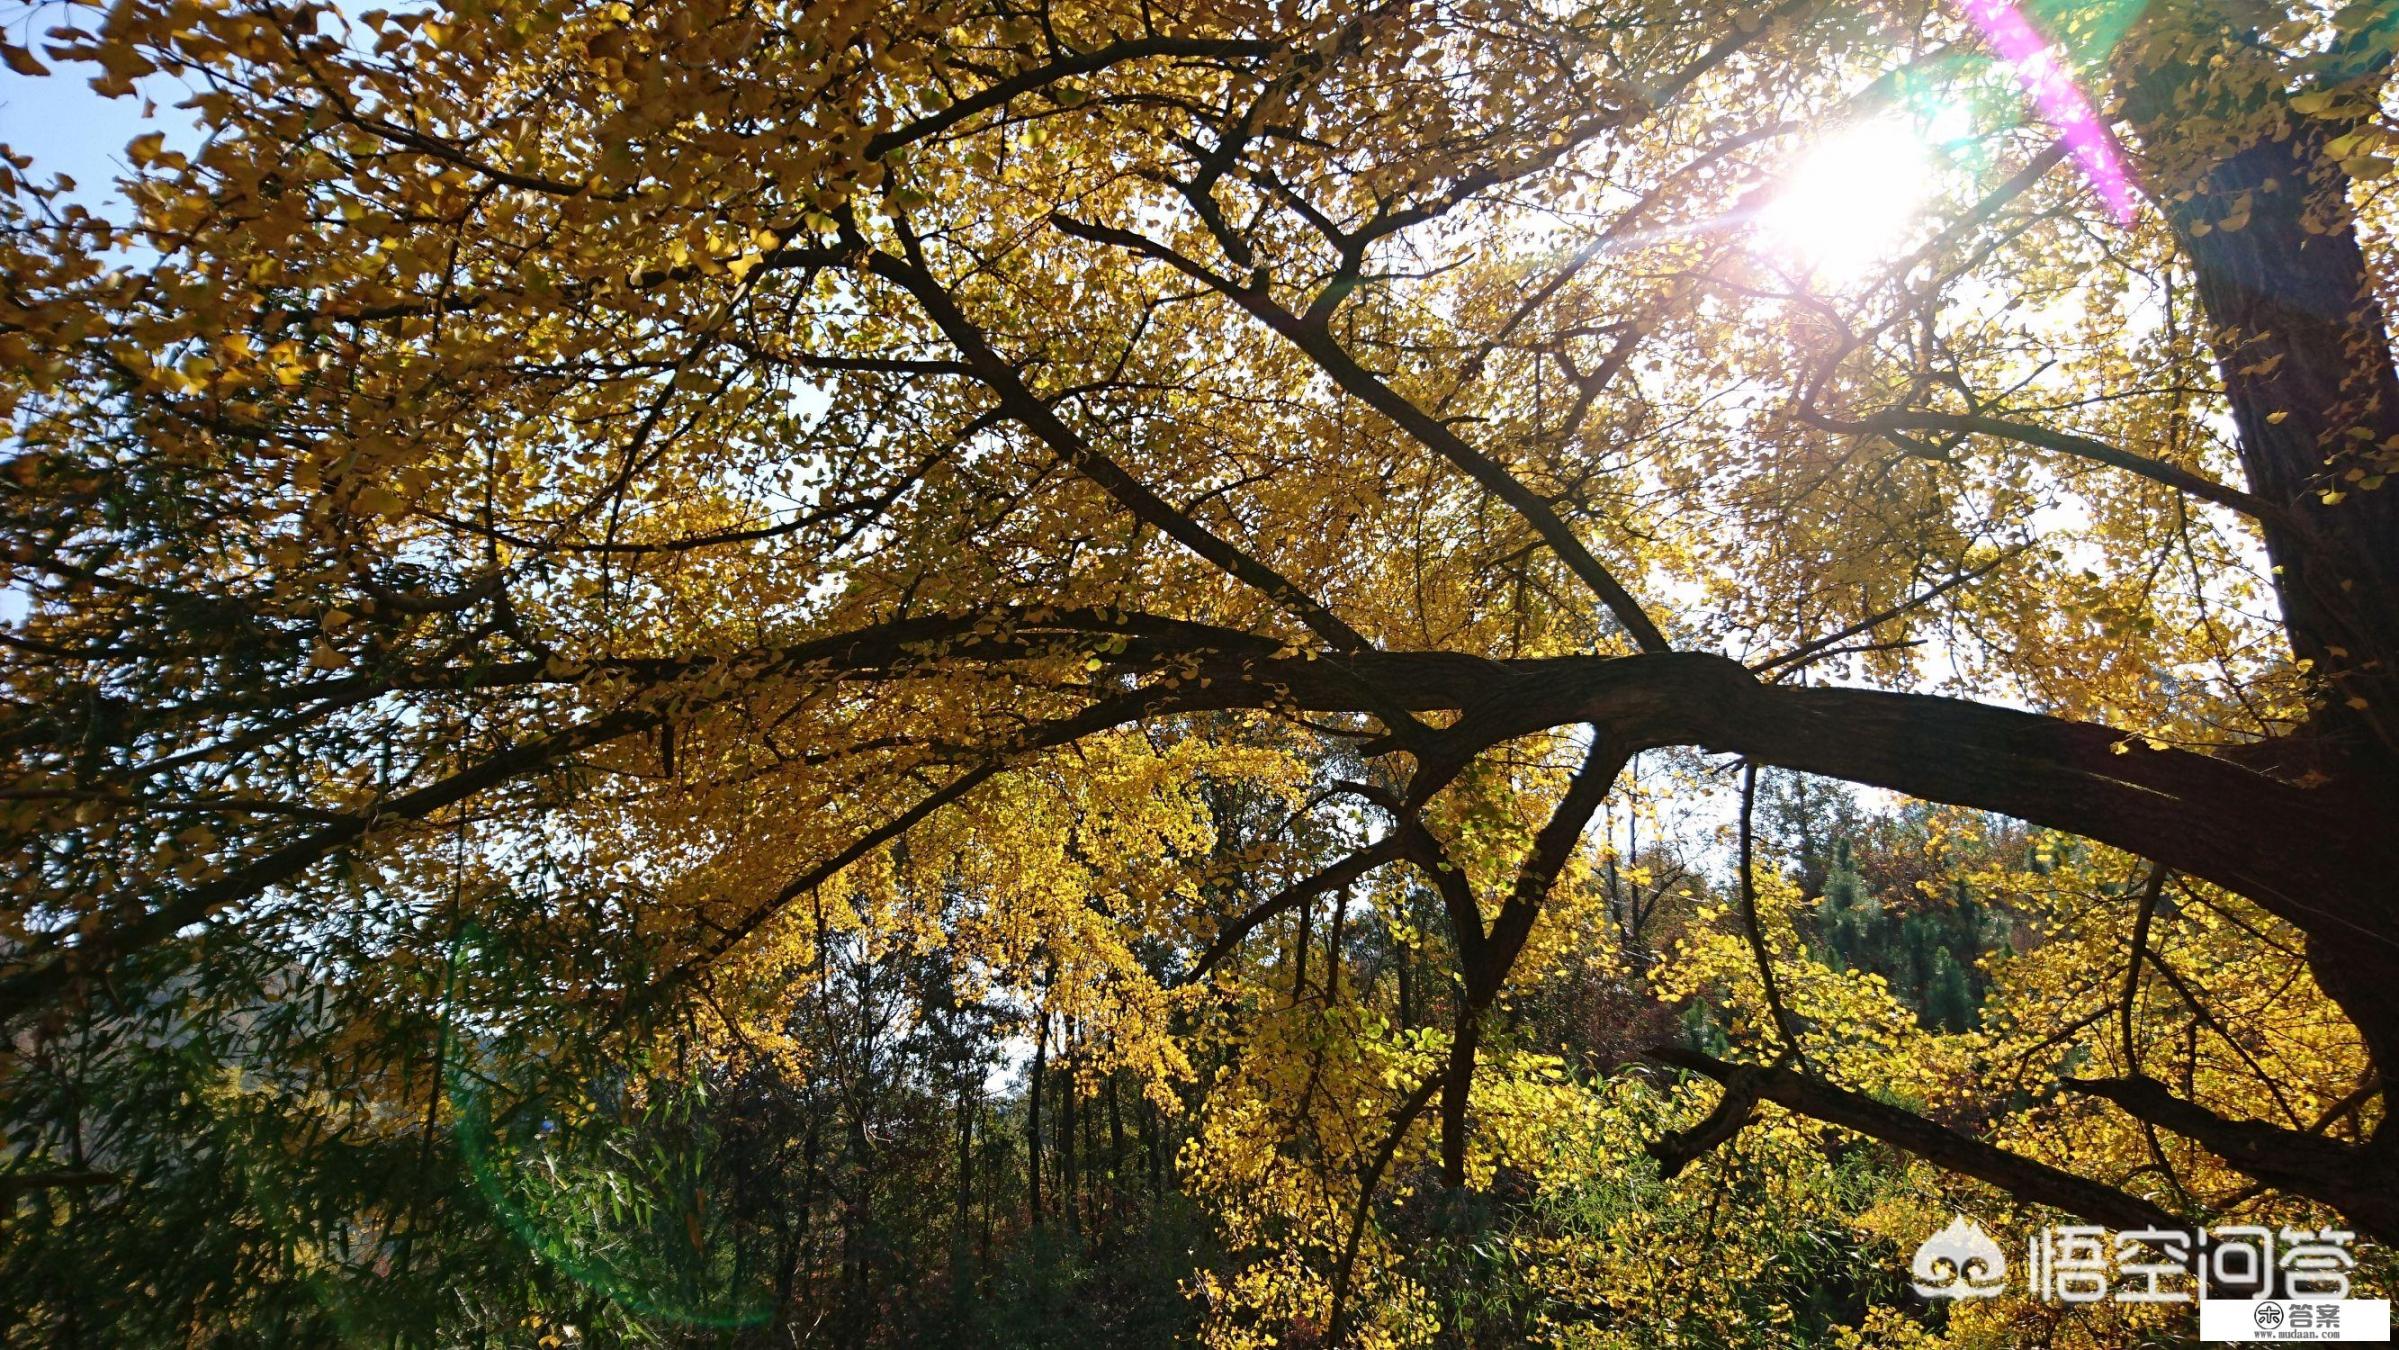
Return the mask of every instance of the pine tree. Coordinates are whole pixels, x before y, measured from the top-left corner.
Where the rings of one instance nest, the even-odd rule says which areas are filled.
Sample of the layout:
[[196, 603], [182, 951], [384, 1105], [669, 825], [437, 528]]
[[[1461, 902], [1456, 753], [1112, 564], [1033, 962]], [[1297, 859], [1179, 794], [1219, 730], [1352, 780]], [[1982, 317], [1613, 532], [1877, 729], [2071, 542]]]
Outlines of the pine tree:
[[1927, 1028], [1953, 1032], [1970, 1030], [1977, 1021], [1977, 1010], [1962, 968], [1946, 947], [1936, 947], [1933, 952], [1928, 979], [1919, 1018]]

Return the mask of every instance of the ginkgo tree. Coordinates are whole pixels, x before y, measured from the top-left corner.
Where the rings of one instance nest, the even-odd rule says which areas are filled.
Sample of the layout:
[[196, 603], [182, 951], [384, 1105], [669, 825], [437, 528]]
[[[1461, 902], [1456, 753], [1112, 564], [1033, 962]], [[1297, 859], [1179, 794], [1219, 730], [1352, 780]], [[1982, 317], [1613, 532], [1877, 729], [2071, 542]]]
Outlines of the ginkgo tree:
[[[127, 0], [11, 12], [11, 69], [157, 105], [108, 206], [20, 153], [0, 173], [7, 624], [0, 1016], [11, 1029], [9, 1185], [25, 1206], [86, 1203], [127, 1181], [53, 1077], [80, 1054], [205, 1043], [243, 1074], [305, 1079], [320, 1146], [416, 1155], [492, 1112], [508, 1055], [577, 1082], [671, 1082], [693, 1055], [831, 1073], [794, 1011], [839, 960], [940, 949], [967, 985], [1073, 1033], [1072, 1081], [1132, 1075], [1159, 1112], [1205, 1103], [1178, 1161], [1231, 1242], [1271, 1254], [1205, 1287], [1226, 1337], [1408, 1338], [1428, 1314], [1388, 1233], [1404, 1174], [1465, 1193], [1592, 1136], [1669, 1175], [1727, 1145], [1795, 1170], [1837, 1130], [2023, 1202], [2126, 1228], [2267, 1207], [2399, 1237], [2399, 1167], [2382, 1088], [2398, 1057], [2399, 379], [2387, 333], [2391, 17], [2374, 5], [1431, 3], [464, 3], [439, 11]], [[1952, 807], [1958, 839], [2025, 822], [2040, 857], [1956, 848], [1954, 881], [2042, 916], [2050, 939], [1992, 972], [1982, 1030], [1943, 1036], [1801, 938], [1808, 903], [1753, 828], [1761, 782], [1789, 772]], [[1653, 875], [1601, 820], [1729, 811], [1721, 884], [1678, 943], [1610, 947], [1655, 999], [1720, 1001], [1731, 1038], [1653, 1047], [1683, 1078], [1668, 1101], [1579, 1085], [1513, 1032], [1517, 1014]], [[1365, 918], [1433, 972], [1395, 987], [1344, 973], [1340, 924]], [[367, 1204], [356, 1231], [387, 1274], [442, 1193]], [[1790, 202], [1906, 200], [1864, 259]], [[1694, 749], [1682, 804], [1627, 765]], [[1860, 126], [1906, 163], [1807, 153]], [[305, 1032], [308, 1066], [255, 1048]]]

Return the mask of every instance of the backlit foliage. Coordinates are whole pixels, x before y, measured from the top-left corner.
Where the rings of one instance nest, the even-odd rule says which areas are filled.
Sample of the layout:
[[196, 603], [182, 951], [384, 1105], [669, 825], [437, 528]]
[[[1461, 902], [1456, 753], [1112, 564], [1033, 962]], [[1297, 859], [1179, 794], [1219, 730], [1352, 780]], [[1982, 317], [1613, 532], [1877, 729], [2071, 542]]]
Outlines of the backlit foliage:
[[[2098, 1], [2026, 7], [2100, 105], [2147, 204], [2120, 223], [1956, 4], [665, 0], [360, 11], [312, 1], [125, 0], [6, 8], [7, 65], [156, 107], [112, 190], [13, 152], [0, 172], [1, 656], [0, 904], [0, 1317], [69, 1341], [1046, 1341], [1188, 1335], [1214, 1345], [2130, 1345], [2185, 1332], [2174, 1313], [1997, 1300], [1944, 1310], [1904, 1291], [1913, 1245], [1962, 1208], [2014, 1243], [2061, 1216], [2399, 1229], [2384, 1084], [2399, 1046], [2391, 924], [2399, 403], [2385, 332], [2390, 20], [2381, 9]], [[1755, 228], [1813, 144], [1883, 119], [1928, 148], [1904, 237], [1852, 276]]]

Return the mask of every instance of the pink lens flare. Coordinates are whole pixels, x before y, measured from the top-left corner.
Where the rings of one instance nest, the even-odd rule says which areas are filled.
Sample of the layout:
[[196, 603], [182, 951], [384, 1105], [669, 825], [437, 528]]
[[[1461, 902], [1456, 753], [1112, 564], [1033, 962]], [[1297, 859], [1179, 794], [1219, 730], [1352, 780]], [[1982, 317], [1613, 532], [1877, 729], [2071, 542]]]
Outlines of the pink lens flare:
[[2097, 117], [2090, 103], [2059, 58], [2018, 7], [2007, 0], [1964, 0], [1963, 11], [2012, 70], [2042, 117], [2057, 127], [2067, 148], [2119, 224], [2130, 225], [2136, 216], [2136, 198], [2111, 132]]

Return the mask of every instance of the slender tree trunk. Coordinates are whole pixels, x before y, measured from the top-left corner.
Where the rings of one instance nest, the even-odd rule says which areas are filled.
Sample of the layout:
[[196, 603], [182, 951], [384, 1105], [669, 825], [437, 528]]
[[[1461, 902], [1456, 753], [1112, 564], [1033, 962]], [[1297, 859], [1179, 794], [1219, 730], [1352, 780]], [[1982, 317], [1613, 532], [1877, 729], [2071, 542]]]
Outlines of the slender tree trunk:
[[958, 1146], [952, 1241], [952, 1270], [953, 1296], [961, 1316], [965, 1312], [972, 1282], [969, 1261], [971, 1206], [975, 1173], [974, 1154], [975, 1115], [980, 1099], [979, 1085], [975, 1083], [971, 1061], [962, 1062], [958, 1098]]
[[1104, 1208], [1101, 1179], [1099, 1174], [1100, 1156], [1097, 1102], [1095, 1098], [1086, 1103], [1082, 1112], [1082, 1144], [1086, 1170], [1083, 1207], [1086, 1232], [1096, 1235], [1101, 1232]]
[[1333, 909], [1330, 917], [1325, 966], [1325, 1001], [1328, 1008], [1338, 1001], [1342, 963], [1342, 940], [1345, 917], [1350, 897], [1349, 888], [1344, 887], [1333, 894]]
[[1309, 955], [1312, 938], [1313, 902], [1312, 898], [1299, 907], [1292, 962], [1291, 1002], [1295, 1005], [1304, 999], [1306, 993]]
[[797, 1344], [797, 1334], [793, 1317], [800, 1279], [807, 1265], [814, 1238], [813, 1222], [820, 1176], [821, 1143], [820, 1114], [811, 1106], [802, 1146], [802, 1174], [792, 1241], [779, 1285], [778, 1320], [789, 1343]]
[[1145, 1099], [1141, 1102], [1138, 1116], [1140, 1145], [1145, 1156], [1149, 1196], [1153, 1209], [1163, 1198], [1163, 1169], [1160, 1151], [1158, 1114], [1155, 1104]]
[[1041, 1101], [1047, 1054], [1049, 1015], [1045, 1012], [1037, 1015], [1036, 1042], [1028, 1084], [1027, 1157], [1028, 1199], [1028, 1222], [1038, 1227], [1044, 1220], [1042, 1191], [1043, 1147]]
[[1077, 1139], [1078, 1095], [1074, 1081], [1075, 1021], [1069, 1017], [1065, 1024], [1059, 1058], [1060, 1089], [1058, 1107], [1062, 1202], [1070, 1232], [1079, 1234], [1081, 1230], [1080, 1204], [1081, 1186]]
[[853, 1114], [849, 1123], [852, 1158], [850, 1191], [843, 1212], [845, 1262], [848, 1290], [844, 1300], [848, 1310], [846, 1337], [854, 1345], [869, 1343], [878, 1315], [873, 1289], [873, 1249], [875, 1159], [864, 1119]]
[[1106, 1083], [1106, 1099], [1110, 1145], [1109, 1184], [1109, 1210], [1121, 1219], [1124, 1210], [1124, 1195], [1123, 1172], [1126, 1139], [1119, 1097], [1118, 1076], [1112, 1073]]
[[1473, 1066], [1479, 1045], [1480, 1019], [1471, 1006], [1471, 1000], [1461, 998], [1440, 1102], [1442, 1177], [1444, 1186], [1455, 1188], [1466, 1185], [1466, 1155], [1469, 1101]]

